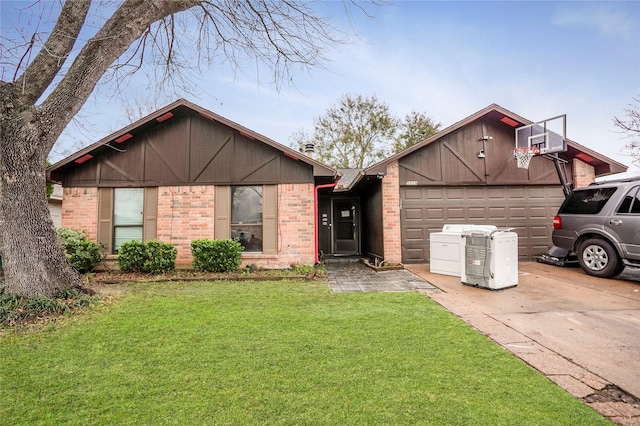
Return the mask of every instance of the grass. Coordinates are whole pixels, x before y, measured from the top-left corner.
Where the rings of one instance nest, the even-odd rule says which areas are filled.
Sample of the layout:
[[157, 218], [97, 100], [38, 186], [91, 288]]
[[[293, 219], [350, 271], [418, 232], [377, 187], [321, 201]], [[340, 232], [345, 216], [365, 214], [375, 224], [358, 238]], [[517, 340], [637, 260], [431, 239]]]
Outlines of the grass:
[[86, 314], [30, 332], [7, 331], [0, 342], [2, 404], [0, 414], [4, 424], [15, 425], [166, 424], [345, 425], [372, 424], [539, 425], [611, 424], [604, 418], [419, 293], [383, 293], [331, 294], [324, 282], [270, 282], [163, 283], [130, 285], [113, 301]]

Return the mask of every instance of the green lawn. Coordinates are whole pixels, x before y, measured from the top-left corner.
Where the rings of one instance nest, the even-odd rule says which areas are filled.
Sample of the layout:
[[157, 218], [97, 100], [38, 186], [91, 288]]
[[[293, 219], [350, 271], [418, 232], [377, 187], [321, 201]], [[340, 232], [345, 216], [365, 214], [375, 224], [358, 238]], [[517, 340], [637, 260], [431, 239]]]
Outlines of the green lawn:
[[131, 285], [112, 303], [102, 305], [90, 312], [28, 333], [6, 332], [0, 343], [0, 382], [1, 396], [0, 419], [7, 425], [113, 424], [142, 424], [211, 425], [215, 424], [348, 425], [452, 424], [457, 425], [582, 425], [611, 423], [424, 296], [417, 293], [369, 293], [331, 294], [324, 282], [268, 282], [164, 283]]

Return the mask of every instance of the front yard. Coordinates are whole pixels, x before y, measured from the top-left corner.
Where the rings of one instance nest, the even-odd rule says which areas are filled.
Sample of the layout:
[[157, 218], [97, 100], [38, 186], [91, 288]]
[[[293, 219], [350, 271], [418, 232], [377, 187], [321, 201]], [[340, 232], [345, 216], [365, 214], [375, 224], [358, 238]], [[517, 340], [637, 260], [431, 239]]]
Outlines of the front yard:
[[6, 329], [0, 342], [0, 387], [3, 394], [0, 415], [4, 424], [79, 424], [280, 424], [284, 425], [423, 424], [586, 425], [611, 423], [427, 298], [417, 293], [360, 293], [330, 294], [325, 281], [227, 282], [174, 282], [101, 286], [107, 301], [85, 313], [33, 328]]

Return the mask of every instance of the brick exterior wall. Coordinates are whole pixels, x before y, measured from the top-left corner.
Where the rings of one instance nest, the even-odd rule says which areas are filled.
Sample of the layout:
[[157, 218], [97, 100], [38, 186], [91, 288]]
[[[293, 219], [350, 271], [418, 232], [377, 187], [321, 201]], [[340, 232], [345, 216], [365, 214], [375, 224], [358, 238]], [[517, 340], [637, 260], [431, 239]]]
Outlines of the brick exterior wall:
[[572, 167], [573, 165], [574, 187], [576, 188], [583, 187], [587, 186], [595, 181], [595, 168], [592, 166], [574, 157]]
[[281, 184], [278, 188], [278, 226], [277, 230], [278, 240], [278, 255], [268, 255], [247, 253], [243, 255], [243, 265], [254, 264], [268, 268], [287, 268], [294, 264], [301, 265], [313, 265], [315, 261], [315, 243], [314, 220], [315, 209], [314, 202], [314, 184]]
[[98, 188], [64, 188], [63, 194], [61, 226], [64, 228], [69, 228], [80, 231], [85, 231], [87, 238], [93, 241], [97, 240], [98, 202]]
[[[215, 186], [173, 186], [158, 188], [157, 240], [175, 245], [178, 251], [176, 263], [180, 267], [190, 267], [192, 261], [190, 244], [192, 240], [203, 238], [214, 239], [214, 214]], [[258, 253], [243, 253], [242, 266], [252, 264], [267, 268], [288, 268], [291, 264], [308, 265], [315, 263], [314, 224], [314, 184], [287, 184], [278, 186], [278, 253], [273, 255]], [[78, 230], [86, 230], [88, 238], [97, 241], [98, 195], [98, 188], [71, 188], [64, 190], [63, 201], [62, 226]]]
[[187, 266], [192, 262], [190, 242], [194, 239], [214, 239], [214, 202], [215, 186], [210, 186], [200, 185], [196, 186], [182, 186], [158, 187], [157, 234], [157, 240], [174, 245], [178, 251], [176, 261], [176, 265]]
[[394, 263], [400, 263], [402, 259], [401, 243], [400, 206], [400, 199], [399, 166], [397, 160], [387, 165], [386, 175], [382, 181], [382, 212], [384, 236], [383, 238], [384, 250], [384, 260]]

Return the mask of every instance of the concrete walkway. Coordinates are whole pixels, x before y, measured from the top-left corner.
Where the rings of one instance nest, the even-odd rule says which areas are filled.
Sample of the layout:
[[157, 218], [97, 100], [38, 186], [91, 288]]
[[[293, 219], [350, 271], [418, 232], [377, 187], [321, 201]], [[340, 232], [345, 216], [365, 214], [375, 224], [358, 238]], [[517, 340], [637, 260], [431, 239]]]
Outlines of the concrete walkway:
[[640, 276], [639, 272], [626, 273], [621, 279], [605, 280], [588, 276], [578, 268], [563, 268], [531, 262], [520, 263], [519, 285], [513, 288], [493, 291], [463, 285], [458, 277], [430, 273], [428, 265], [407, 265], [405, 270], [377, 273], [360, 262], [327, 263], [329, 284], [333, 292], [396, 291], [420, 291], [485, 335], [539, 371], [548, 378], [614, 422], [621, 425], [640, 425]]
[[338, 258], [327, 261], [327, 275], [330, 288], [334, 293], [357, 292], [389, 292], [423, 290], [435, 290], [436, 288], [424, 279], [417, 275], [405, 269], [377, 272], [360, 262], [359, 259], [351, 258]]

